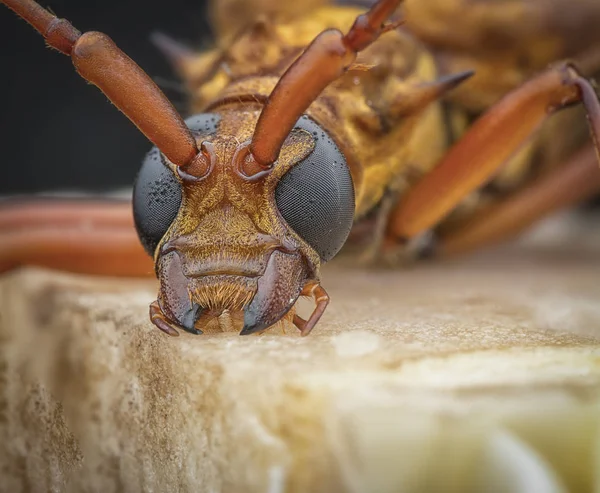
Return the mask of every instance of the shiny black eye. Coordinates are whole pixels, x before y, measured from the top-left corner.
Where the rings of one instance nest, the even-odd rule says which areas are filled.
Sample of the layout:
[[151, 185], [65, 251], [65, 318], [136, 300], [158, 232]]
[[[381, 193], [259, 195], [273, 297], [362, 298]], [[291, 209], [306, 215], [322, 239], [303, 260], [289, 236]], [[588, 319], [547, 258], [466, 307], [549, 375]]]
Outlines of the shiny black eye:
[[[155, 146], [145, 157], [134, 186], [133, 195], [133, 208], [135, 225], [141, 242], [148, 254], [153, 255], [158, 244], [176, 217], [180, 207], [182, 199], [181, 185], [172, 172], [167, 166], [162, 155]], [[191, 117], [186, 120], [187, 125], [195, 135], [210, 135], [216, 132], [219, 120], [218, 114], [200, 114]]]
[[311, 154], [294, 166], [280, 179], [275, 191], [275, 200], [280, 213], [291, 228], [318, 253], [322, 261], [326, 262], [335, 256], [346, 241], [353, 222], [355, 202], [353, 182], [345, 159], [339, 148], [317, 123], [304, 115], [298, 122], [295, 128], [304, 130], [314, 135], [315, 147]]

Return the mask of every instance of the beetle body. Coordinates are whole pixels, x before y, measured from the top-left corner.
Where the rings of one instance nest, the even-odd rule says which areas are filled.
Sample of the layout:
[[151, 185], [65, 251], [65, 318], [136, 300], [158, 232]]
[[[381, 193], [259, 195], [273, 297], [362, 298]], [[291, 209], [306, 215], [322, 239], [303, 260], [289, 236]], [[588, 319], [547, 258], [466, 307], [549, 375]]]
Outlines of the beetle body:
[[[432, 55], [413, 37], [398, 30], [388, 33], [360, 54], [356, 64], [342, 77], [330, 85], [309, 107], [306, 114], [320, 124], [328, 136], [336, 141], [347, 157], [356, 193], [356, 218], [361, 218], [380, 202], [387, 185], [401, 175], [405, 177], [426, 173], [443, 154], [448, 144], [440, 102], [392, 107], [393, 103], [401, 98], [408, 102], [421, 85], [436, 80], [439, 75]], [[258, 113], [289, 65], [320, 32], [333, 27], [345, 33], [363, 10], [354, 7], [324, 6], [290, 22], [269, 20], [260, 17], [228, 43], [225, 49], [215, 50], [181, 62], [178, 67], [190, 90], [192, 111], [201, 112], [218, 108], [241, 108], [241, 113], [252, 107]], [[254, 128], [255, 121], [249, 125]]]
[[[348, 159], [356, 192], [355, 228], [351, 238], [369, 249], [371, 259], [379, 255], [382, 232], [381, 223], [388, 219], [389, 211], [384, 199], [389, 194], [394, 201], [436, 165], [449, 148], [468, 130], [469, 124], [506, 93], [516, 88], [551, 63], [567, 57], [580, 58], [588, 73], [600, 72], [600, 60], [594, 60], [594, 41], [600, 48], [600, 40], [594, 30], [588, 29], [579, 38], [577, 18], [589, 26], [600, 19], [600, 7], [584, 0], [579, 3], [570, 22], [560, 21], [559, 13], [567, 4], [549, 6], [544, 3], [478, 4], [469, 9], [462, 1], [437, 1], [421, 2], [408, 0], [403, 4], [406, 16], [414, 21], [380, 39], [361, 53], [355, 67], [327, 88], [312, 104], [307, 111], [343, 149]], [[214, 16], [222, 39], [215, 50], [177, 60], [175, 66], [189, 89], [192, 111], [200, 112], [217, 107], [252, 106], [247, 103], [254, 100], [259, 111], [290, 63], [319, 33], [331, 27], [346, 31], [361, 12], [361, 8], [316, 2], [303, 8], [269, 1], [241, 2], [214, 2]], [[579, 107], [562, 112], [544, 124], [539, 132], [517, 151], [485, 185], [472, 192], [435, 226], [438, 231], [448, 232], [507, 196], [524, 188], [538, 177], [559, 166], [586, 142], [587, 133], [583, 111]], [[472, 79], [433, 101], [420, 97], [423, 85], [471, 68], [477, 68]], [[248, 10], [248, 16], [240, 16], [239, 23], [229, 22], [231, 10]], [[464, 30], [453, 28], [463, 16]]]
[[[494, 96], [493, 89], [449, 101], [443, 97], [473, 74], [450, 71], [437, 50], [428, 48], [393, 16], [400, 0], [379, 0], [367, 11], [353, 7], [318, 4], [312, 11], [289, 13], [298, 7], [265, 2], [277, 15], [270, 19], [260, 16], [243, 27], [221, 26], [221, 43], [203, 54], [190, 54], [162, 36], [157, 43], [171, 58], [190, 90], [193, 116], [184, 122], [148, 77], [102, 33], [79, 33], [67, 22], [53, 17], [31, 0], [3, 0], [38, 29], [54, 47], [71, 57], [80, 75], [97, 85], [155, 145], [144, 161], [134, 189], [133, 208], [136, 229], [145, 251], [152, 256], [160, 287], [157, 301], [150, 308], [151, 321], [166, 333], [177, 336], [179, 328], [197, 335], [225, 312], [242, 327], [241, 334], [257, 333], [287, 319], [307, 335], [318, 321], [330, 299], [320, 284], [320, 266], [335, 256], [347, 240], [354, 222], [377, 256], [384, 251], [406, 251], [407, 241], [431, 229], [450, 236], [446, 249], [471, 247], [507, 234], [560, 205], [568, 205], [600, 189], [600, 174], [592, 151], [538, 180], [535, 161], [544, 145], [544, 135], [528, 140], [550, 112], [583, 101], [594, 138], [600, 139], [600, 106], [590, 83], [571, 64], [563, 64], [537, 75], [498, 101], [473, 125], [472, 120]], [[555, 135], [576, 135], [560, 144], [559, 161], [580, 143], [569, 118], [551, 120]], [[294, 306], [301, 294], [314, 297], [317, 307], [307, 321], [295, 314]], [[479, 219], [491, 201], [500, 205], [487, 232]], [[0, 254], [1, 263], [11, 265], [11, 255], [25, 257], [17, 248]], [[43, 236], [32, 258], [48, 259]], [[524, 202], [526, 222], [515, 220], [514, 210]], [[218, 13], [234, 2], [216, 3]], [[460, 231], [458, 248], [451, 236]], [[521, 68], [527, 80], [529, 67]]]
[[[183, 180], [183, 202], [171, 225], [152, 252], [156, 252], [158, 273], [162, 286], [182, 285], [181, 294], [165, 289], [159, 297], [162, 310], [178, 321], [185, 317], [182, 312], [198, 317], [197, 307], [203, 307], [204, 316], [218, 316], [226, 309], [236, 320], [244, 313], [255, 313], [251, 303], [261, 279], [277, 276], [277, 295], [270, 296], [269, 303], [280, 303], [266, 310], [277, 315], [258, 324], [247, 315], [244, 332], [265, 329], [284, 312], [291, 321], [294, 315], [291, 309], [306, 283], [319, 282], [321, 263], [330, 260], [345, 243], [353, 219], [361, 219], [378, 205], [389, 184], [424, 174], [443, 155], [448, 137], [439, 131], [444, 121], [440, 102], [394, 108], [391, 103], [401, 97], [410, 100], [421, 85], [437, 78], [432, 56], [411, 37], [396, 30], [362, 52], [354, 67], [332, 84], [311, 104], [303, 118], [310, 128], [301, 123], [291, 135], [273, 172], [266, 181], [251, 182], [235, 171], [239, 144], [250, 140], [264, 104], [289, 65], [320, 31], [331, 28], [347, 31], [362, 10], [348, 7], [322, 7], [311, 15], [290, 23], [273, 23], [261, 18], [231, 41], [228, 47], [182, 62], [180, 69], [190, 74], [188, 82], [193, 88], [193, 108], [201, 112], [189, 120], [210, 118], [215, 124], [206, 137], [214, 148], [215, 168], [205, 183]], [[339, 168], [350, 176], [333, 176], [329, 182], [325, 170]], [[321, 156], [334, 147], [335, 158], [322, 161]], [[306, 154], [309, 162], [303, 166], [298, 164]], [[294, 258], [294, 251], [301, 251], [301, 257]]]

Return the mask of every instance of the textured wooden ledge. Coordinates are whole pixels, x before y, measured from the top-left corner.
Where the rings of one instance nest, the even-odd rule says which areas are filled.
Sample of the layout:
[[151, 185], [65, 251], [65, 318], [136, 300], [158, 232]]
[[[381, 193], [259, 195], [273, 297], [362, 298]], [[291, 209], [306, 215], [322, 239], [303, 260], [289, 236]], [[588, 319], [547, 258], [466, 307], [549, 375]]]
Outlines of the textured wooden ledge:
[[325, 283], [334, 301], [312, 337], [300, 339], [292, 333], [243, 338], [230, 334], [170, 339], [148, 324], [147, 307], [155, 294], [154, 283], [88, 279], [35, 270], [22, 271], [0, 278], [0, 338], [3, 359], [0, 371], [0, 491], [172, 492], [452, 492], [600, 492], [600, 248], [577, 253], [524, 249], [452, 263], [426, 266], [406, 271], [378, 272], [334, 264], [325, 273]]

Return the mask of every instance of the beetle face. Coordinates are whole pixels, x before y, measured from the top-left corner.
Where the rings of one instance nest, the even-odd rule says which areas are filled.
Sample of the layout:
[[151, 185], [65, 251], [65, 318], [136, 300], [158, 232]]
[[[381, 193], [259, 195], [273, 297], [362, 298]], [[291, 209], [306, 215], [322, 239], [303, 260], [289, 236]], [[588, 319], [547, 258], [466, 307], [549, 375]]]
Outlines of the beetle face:
[[158, 303], [163, 315], [173, 325], [193, 333], [211, 319], [228, 310], [235, 320], [243, 317], [242, 335], [267, 329], [288, 314], [308, 282], [318, 281], [320, 264], [331, 259], [343, 245], [351, 228], [354, 210], [354, 192], [351, 176], [344, 157], [336, 145], [315, 122], [303, 116], [284, 144], [278, 160], [268, 173], [248, 177], [241, 170], [240, 164], [244, 159], [244, 144], [251, 136], [259, 111], [243, 113], [239, 111], [194, 116], [186, 121], [206, 156], [206, 166], [200, 170], [178, 169], [154, 148], [146, 157], [134, 189], [134, 215], [139, 236], [146, 250], [153, 255], [160, 284]]

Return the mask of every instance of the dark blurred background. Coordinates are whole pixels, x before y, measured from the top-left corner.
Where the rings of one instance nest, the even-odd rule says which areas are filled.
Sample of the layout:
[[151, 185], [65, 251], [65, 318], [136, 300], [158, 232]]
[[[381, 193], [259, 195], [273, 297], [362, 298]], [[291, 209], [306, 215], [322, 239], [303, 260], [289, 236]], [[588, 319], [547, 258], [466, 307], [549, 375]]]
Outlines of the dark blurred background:
[[[148, 141], [106, 98], [97, 88], [88, 84], [77, 75], [69, 58], [45, 46], [43, 39], [31, 26], [19, 19], [4, 6], [0, 4], [0, 140], [2, 152], [2, 176], [0, 180], [0, 194], [26, 193], [53, 190], [80, 190], [103, 191], [117, 187], [131, 186], [143, 156], [150, 148]], [[105, 32], [156, 81], [179, 109], [185, 109], [185, 95], [176, 89], [180, 82], [165, 60], [149, 40], [152, 31], [158, 30], [197, 48], [210, 44], [212, 36], [206, 14], [206, 0], [105, 0], [98, 2], [83, 0], [41, 0], [41, 4], [59, 16], [68, 19], [81, 31], [95, 30]]]

